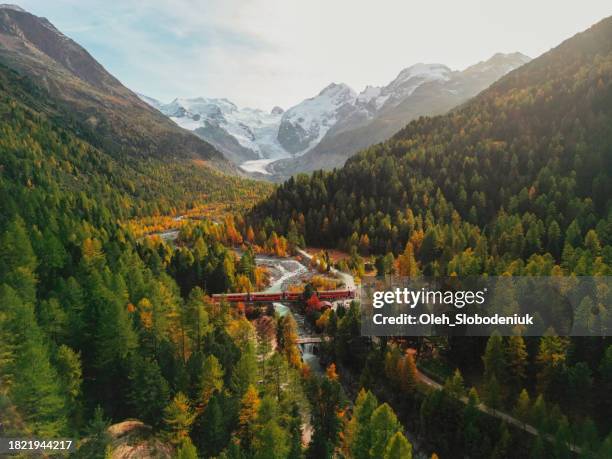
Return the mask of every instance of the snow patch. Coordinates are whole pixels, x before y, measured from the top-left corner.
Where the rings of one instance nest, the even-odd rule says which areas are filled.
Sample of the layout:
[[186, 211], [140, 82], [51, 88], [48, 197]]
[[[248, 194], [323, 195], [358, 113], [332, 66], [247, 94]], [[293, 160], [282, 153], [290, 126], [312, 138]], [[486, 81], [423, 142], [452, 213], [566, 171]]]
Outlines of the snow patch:
[[277, 160], [274, 159], [259, 159], [257, 160], [253, 160], [247, 161], [241, 164], [240, 168], [247, 172], [254, 173], [260, 173], [266, 175], [270, 175], [270, 173], [267, 169], [267, 165]]

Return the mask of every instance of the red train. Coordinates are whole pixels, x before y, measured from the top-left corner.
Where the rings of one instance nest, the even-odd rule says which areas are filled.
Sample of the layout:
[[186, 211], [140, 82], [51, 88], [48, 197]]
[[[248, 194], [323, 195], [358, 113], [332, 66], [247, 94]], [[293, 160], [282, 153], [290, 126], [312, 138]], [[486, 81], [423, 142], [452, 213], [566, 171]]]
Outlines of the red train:
[[[262, 302], [295, 301], [300, 301], [302, 297], [302, 293], [289, 292], [267, 293], [239, 293], [217, 294], [212, 295], [213, 300], [218, 301], [224, 300], [228, 302]], [[317, 293], [320, 300], [333, 300], [355, 298], [355, 290], [345, 290], [323, 291]]]

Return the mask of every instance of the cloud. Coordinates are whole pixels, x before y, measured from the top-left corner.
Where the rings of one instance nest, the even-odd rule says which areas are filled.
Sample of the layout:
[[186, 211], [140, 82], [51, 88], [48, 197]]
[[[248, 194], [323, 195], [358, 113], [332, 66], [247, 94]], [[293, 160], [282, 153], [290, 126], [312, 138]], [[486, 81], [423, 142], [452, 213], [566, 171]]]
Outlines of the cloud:
[[[513, 3], [478, 0], [423, 2], [412, 0], [308, 0], [124, 0], [118, 3], [101, 0], [22, 0], [22, 6], [36, 14], [46, 16], [62, 30], [82, 44], [116, 76], [133, 89], [167, 101], [177, 96], [227, 97], [241, 105], [269, 108], [277, 104], [286, 107], [314, 94], [331, 82], [345, 82], [360, 91], [366, 84], [386, 84], [403, 68], [417, 62], [442, 62], [454, 68], [463, 68], [498, 52], [521, 51], [534, 57], [608, 14], [608, 0], [592, 0], [587, 4], [566, 5], [561, 9], [554, 0], [517, 0]], [[556, 12], [554, 21], [541, 21], [552, 11]]]

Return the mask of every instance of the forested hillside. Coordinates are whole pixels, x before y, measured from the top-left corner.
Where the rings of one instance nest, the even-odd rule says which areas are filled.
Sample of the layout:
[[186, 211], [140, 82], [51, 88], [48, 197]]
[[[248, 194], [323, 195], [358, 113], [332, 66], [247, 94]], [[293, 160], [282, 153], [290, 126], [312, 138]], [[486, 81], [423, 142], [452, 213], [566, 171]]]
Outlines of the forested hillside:
[[179, 127], [143, 102], [111, 74], [84, 49], [56, 28], [45, 18], [36, 16], [20, 8], [9, 5], [0, 5], [0, 62], [26, 76], [47, 92], [54, 102], [46, 107], [47, 111], [57, 114], [58, 110], [68, 110], [74, 118], [82, 122], [83, 127], [96, 134], [89, 140], [97, 146], [133, 157], [150, 157], [181, 161], [193, 159], [204, 160], [223, 170], [236, 172], [226, 159], [209, 144]]
[[[173, 458], [219, 457], [234, 458], [299, 458], [304, 456], [303, 425], [311, 425], [311, 457], [331, 456], [344, 425], [341, 414], [348, 404], [333, 367], [322, 378], [314, 377], [300, 359], [295, 319], [255, 309], [247, 319], [244, 306], [232, 307], [210, 301], [210, 293], [263, 289], [264, 280], [250, 249], [239, 258], [228, 247], [243, 240], [229, 216], [224, 222], [205, 221], [183, 226], [175, 246], [157, 237], [137, 239], [121, 220], [188, 207], [194, 201], [223, 200], [243, 207], [268, 190], [268, 185], [226, 177], [207, 168], [192, 171], [160, 161], [122, 162], [84, 140], [94, 136], [62, 111], [51, 117], [40, 112], [51, 102], [40, 88], [6, 68], [0, 68], [0, 155], [0, 375], [0, 434], [53, 440], [59, 437], [74, 439], [77, 449], [73, 457], [104, 458], [134, 454], [138, 457]], [[375, 457], [410, 457], [411, 446], [403, 435], [404, 429], [390, 407], [369, 398], [370, 411], [361, 422], [371, 422], [376, 433]]]
[[277, 231], [302, 233], [309, 244], [338, 247], [374, 254], [413, 252], [422, 273], [525, 273], [550, 272], [555, 264], [565, 272], [584, 274], [606, 274], [612, 261], [612, 180], [612, 19], [608, 18], [513, 72], [461, 108], [448, 115], [414, 121], [390, 140], [361, 152], [338, 171], [291, 178], [253, 212], [256, 218], [272, 217]]
[[[221, 224], [198, 232], [191, 247], [176, 251], [161, 241], [140, 243], [119, 222], [132, 217], [186, 209], [195, 203], [221, 201], [241, 208], [267, 192], [267, 185], [226, 176], [205, 166], [172, 165], [161, 159], [126, 158], [111, 149], [111, 154], [90, 144], [95, 134], [56, 106], [44, 90], [6, 67], [0, 67], [0, 317], [0, 423], [3, 435], [92, 438], [82, 457], [104, 457], [107, 442], [106, 423], [133, 417], [155, 426], [172, 425], [175, 407], [201, 414], [205, 403], [226, 384], [228, 388], [215, 403], [227, 404], [238, 403], [232, 413], [217, 422], [237, 422], [240, 399], [256, 376], [249, 335], [255, 332], [246, 320], [225, 308], [211, 310], [203, 290], [189, 288], [183, 297], [174, 277], [198, 266], [197, 283], [208, 286], [208, 293], [233, 289], [239, 274], [247, 270], [254, 282], [254, 266], [233, 256], [224, 244], [229, 244]], [[183, 442], [184, 430], [179, 426], [163, 439], [170, 448]], [[212, 378], [211, 389], [203, 389], [202, 375]], [[222, 437], [214, 448], [223, 449], [229, 440]], [[247, 367], [233, 372], [234, 365]]]
[[[297, 344], [297, 325], [291, 315], [281, 318], [265, 307], [245, 312], [244, 304], [234, 308], [210, 301], [210, 293], [263, 289], [266, 279], [249, 248], [239, 257], [229, 247], [243, 242], [231, 216], [182, 225], [175, 245], [156, 236], [142, 237], [150, 228], [183, 212], [190, 215], [209, 205], [218, 210], [237, 212], [270, 193], [271, 185], [227, 176], [201, 163], [215, 156], [193, 155], [179, 133], [166, 151], [155, 126], [138, 124], [138, 134], [124, 127], [121, 117], [98, 124], [84, 118], [80, 99], [71, 102], [40, 82], [58, 68], [35, 67], [41, 74], [30, 76], [0, 64], [0, 345], [0, 436], [44, 439], [71, 438], [76, 446], [73, 457], [92, 458], [124, 457], [187, 458], [206, 457], [249, 458], [303, 458], [305, 445], [312, 437], [312, 457], [332, 454], [343, 425], [339, 413], [348, 406], [335, 372], [315, 378], [301, 360]], [[410, 453], [411, 448], [393, 411], [383, 403], [377, 411], [378, 423], [377, 452]], [[287, 241], [272, 232], [269, 237], [262, 231], [264, 250], [284, 255]], [[97, 95], [113, 98], [116, 80], [102, 74]], [[3, 16], [28, 14], [12, 7]], [[79, 62], [64, 58], [66, 65], [79, 67]], [[256, 240], [251, 231], [245, 231], [246, 240]], [[78, 76], [93, 78], [86, 65], [83, 74]], [[311, 419], [310, 398], [316, 406]], [[306, 424], [311, 432], [302, 434]]]
[[[457, 110], [443, 116], [416, 119], [388, 141], [361, 152], [338, 170], [294, 177], [283, 184], [248, 216], [248, 223], [287, 235], [290, 243], [345, 249], [351, 256], [338, 267], [364, 275], [364, 257], [375, 255], [377, 274], [421, 275], [612, 275], [612, 18], [608, 18], [513, 72]], [[412, 432], [443, 457], [532, 457], [536, 458], [609, 457], [612, 440], [610, 433], [612, 348], [609, 337], [503, 337], [496, 335], [489, 338], [449, 337], [381, 339], [376, 343], [360, 335], [360, 312], [350, 310], [313, 314], [313, 318], [333, 338], [324, 348], [323, 357], [335, 362], [343, 373], [390, 404]], [[581, 311], [591, 324], [609, 309], [610, 292], [603, 288], [592, 302], [581, 304]], [[437, 390], [418, 376], [416, 367], [445, 385]], [[494, 409], [515, 417], [514, 424], [496, 419]], [[537, 434], [525, 434], [527, 423]]]

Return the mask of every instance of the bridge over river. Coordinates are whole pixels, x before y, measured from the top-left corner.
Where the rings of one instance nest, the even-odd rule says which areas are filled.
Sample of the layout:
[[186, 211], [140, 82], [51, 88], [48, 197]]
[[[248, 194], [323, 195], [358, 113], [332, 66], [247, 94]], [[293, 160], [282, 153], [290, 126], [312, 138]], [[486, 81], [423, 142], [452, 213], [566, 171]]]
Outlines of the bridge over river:
[[297, 344], [315, 344], [320, 343], [324, 341], [328, 341], [330, 337], [321, 337], [310, 336], [306, 337], [301, 337], [297, 339]]
[[[301, 292], [290, 292], [286, 291], [274, 292], [265, 291], [267, 292], [238, 293], [216, 294], [212, 295], [212, 300], [218, 302], [225, 301], [230, 303], [235, 302], [253, 303], [262, 302], [299, 302], [303, 300], [303, 296]], [[355, 289], [338, 290], [318, 291], [316, 294], [320, 300], [331, 301], [349, 299], [355, 298]]]

